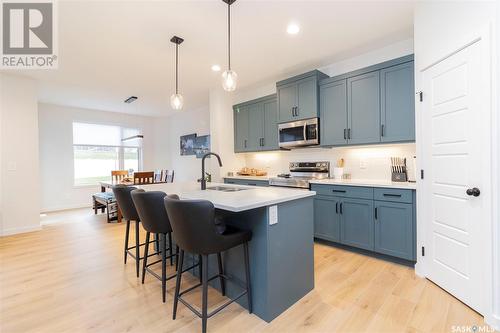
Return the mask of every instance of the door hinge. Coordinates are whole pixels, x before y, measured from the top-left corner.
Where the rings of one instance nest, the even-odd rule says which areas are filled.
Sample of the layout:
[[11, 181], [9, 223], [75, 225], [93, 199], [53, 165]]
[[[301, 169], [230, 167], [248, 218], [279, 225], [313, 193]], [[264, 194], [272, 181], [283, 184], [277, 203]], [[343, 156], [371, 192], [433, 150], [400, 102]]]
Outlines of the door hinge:
[[424, 92], [420, 91], [416, 93], [419, 95], [419, 101], [422, 102], [423, 102], [423, 93]]
[[423, 246], [422, 245], [421, 250], [422, 256], [425, 256], [425, 247]]
[[421, 169], [421, 179], [424, 179], [424, 171], [425, 170]]

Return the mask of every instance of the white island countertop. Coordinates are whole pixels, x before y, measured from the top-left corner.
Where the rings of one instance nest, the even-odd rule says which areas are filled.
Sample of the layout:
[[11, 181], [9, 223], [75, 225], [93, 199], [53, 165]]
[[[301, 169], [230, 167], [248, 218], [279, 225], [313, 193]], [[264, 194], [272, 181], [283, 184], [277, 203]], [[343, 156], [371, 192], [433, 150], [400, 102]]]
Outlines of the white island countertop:
[[385, 180], [355, 179], [323, 179], [321, 180], [311, 180], [310, 183], [313, 184], [336, 185], [356, 186], [373, 187], [390, 188], [403, 189], [407, 189], [416, 190], [416, 183], [406, 182], [394, 182]]
[[238, 175], [234, 175], [232, 176], [225, 176], [222, 178], [229, 179], [233, 179], [250, 180], [254, 180], [269, 181], [270, 176], [250, 176]]
[[[285, 202], [304, 198], [314, 196], [316, 192], [302, 189], [293, 189], [277, 187], [261, 187], [216, 183], [207, 183], [207, 190], [200, 190], [200, 183], [194, 182], [175, 182], [173, 183], [167, 183], [143, 185], [137, 185], [137, 187], [149, 191], [162, 191], [168, 194], [176, 194], [182, 199], [189, 199], [194, 200], [201, 199], [211, 201], [216, 208], [230, 211], [237, 212], [273, 205]], [[215, 186], [244, 188], [246, 190], [231, 192], [226, 192], [208, 189]]]

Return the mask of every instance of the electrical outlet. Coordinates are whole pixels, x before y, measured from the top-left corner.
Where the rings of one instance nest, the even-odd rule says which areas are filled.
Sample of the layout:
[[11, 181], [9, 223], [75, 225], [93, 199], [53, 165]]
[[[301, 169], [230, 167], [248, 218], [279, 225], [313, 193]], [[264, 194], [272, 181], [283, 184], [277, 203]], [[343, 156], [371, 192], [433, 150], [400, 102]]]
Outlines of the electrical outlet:
[[368, 166], [368, 162], [365, 160], [360, 160], [360, 165], [359, 163], [360, 169], [366, 169]]

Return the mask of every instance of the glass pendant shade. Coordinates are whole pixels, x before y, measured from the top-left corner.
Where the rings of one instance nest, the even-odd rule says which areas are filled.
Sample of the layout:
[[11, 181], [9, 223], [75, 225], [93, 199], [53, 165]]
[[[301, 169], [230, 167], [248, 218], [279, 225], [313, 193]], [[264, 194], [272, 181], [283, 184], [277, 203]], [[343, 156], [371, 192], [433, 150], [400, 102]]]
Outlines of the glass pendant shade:
[[231, 70], [227, 70], [222, 73], [222, 85], [224, 90], [229, 92], [235, 90], [237, 86], [237, 73]]
[[182, 95], [177, 93], [178, 94], [175, 94], [171, 95], [170, 100], [171, 107], [175, 110], [181, 110], [183, 106], [183, 97]]

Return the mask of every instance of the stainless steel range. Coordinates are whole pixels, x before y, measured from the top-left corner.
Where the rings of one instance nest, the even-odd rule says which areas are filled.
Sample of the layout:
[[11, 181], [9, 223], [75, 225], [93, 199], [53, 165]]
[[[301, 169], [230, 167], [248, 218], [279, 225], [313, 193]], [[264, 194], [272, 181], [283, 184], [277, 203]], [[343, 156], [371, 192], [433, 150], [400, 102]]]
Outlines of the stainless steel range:
[[269, 179], [269, 185], [274, 186], [292, 187], [301, 188], [309, 188], [309, 181], [315, 179], [322, 179], [329, 178], [330, 174], [330, 162], [291, 162], [289, 165], [289, 169], [290, 173], [285, 174], [281, 174], [275, 177]]

